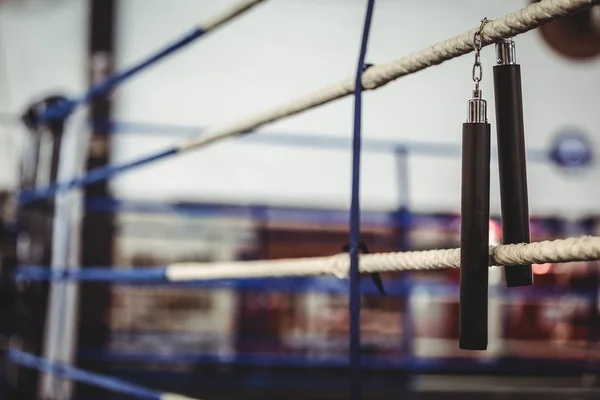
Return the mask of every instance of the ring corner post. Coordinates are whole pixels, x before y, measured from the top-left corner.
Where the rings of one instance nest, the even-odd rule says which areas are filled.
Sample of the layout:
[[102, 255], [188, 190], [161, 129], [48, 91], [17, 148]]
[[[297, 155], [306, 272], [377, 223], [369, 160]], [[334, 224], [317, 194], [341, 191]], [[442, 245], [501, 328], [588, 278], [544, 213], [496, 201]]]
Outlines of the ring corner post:
[[[115, 41], [119, 0], [89, 0], [88, 33], [88, 76], [90, 87], [107, 79], [114, 73], [114, 65]], [[84, 205], [81, 232], [81, 268], [97, 265], [113, 265], [114, 214], [113, 210], [104, 210], [100, 212], [86, 211], [86, 206], [92, 198], [106, 198], [110, 196], [109, 183], [105, 179], [82, 188]], [[81, 293], [79, 315], [79, 347], [105, 347], [109, 339], [109, 327], [104, 319], [97, 316], [105, 314], [110, 305], [110, 288], [106, 285], [89, 285]], [[111, 136], [109, 131], [112, 114], [112, 103], [110, 93], [91, 100], [88, 117], [91, 122], [91, 131], [84, 169], [88, 171], [106, 166], [109, 162]], [[93, 396], [99, 394], [98, 389], [82, 385], [77, 385], [77, 394], [83, 396]], [[83, 360], [78, 363], [82, 368], [105, 372], [100, 365], [91, 365]]]

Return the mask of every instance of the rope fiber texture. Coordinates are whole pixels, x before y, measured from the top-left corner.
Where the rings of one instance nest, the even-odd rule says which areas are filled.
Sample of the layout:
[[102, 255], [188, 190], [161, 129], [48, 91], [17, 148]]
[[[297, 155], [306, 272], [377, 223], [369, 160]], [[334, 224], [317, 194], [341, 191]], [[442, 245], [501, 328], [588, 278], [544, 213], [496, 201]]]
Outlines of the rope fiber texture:
[[[40, 266], [21, 266], [15, 277], [18, 281], [69, 280], [85, 282], [113, 282], [134, 283], [206, 281], [262, 278], [273, 278], [323, 276], [327, 275], [342, 278], [349, 278], [350, 257], [348, 253], [341, 253], [333, 256], [267, 260], [218, 262], [199, 263], [195, 262], [175, 263], [161, 267], [146, 268], [132, 267], [123, 268], [101, 267], [91, 267], [69, 272], [57, 273], [51, 268]], [[489, 266], [495, 266], [536, 263], [555, 263], [600, 260], [600, 236], [584, 236], [525, 244], [509, 244], [490, 247]], [[460, 256], [460, 249], [435, 250], [388, 253], [361, 254], [359, 258], [360, 272], [366, 274], [381, 272], [459, 268]]]
[[[180, 151], [203, 146], [227, 137], [243, 134], [269, 123], [316, 107], [353, 94], [355, 85], [355, 77], [350, 77], [338, 83], [328, 86], [308, 95], [226, 126], [209, 129], [198, 137], [180, 144]], [[418, 52], [385, 64], [374, 65], [362, 74], [362, 85], [365, 90], [373, 90], [401, 77], [469, 53], [473, 51], [473, 37], [480, 27], [476, 27], [468, 31], [446, 40], [430, 46]], [[553, 20], [599, 4], [600, 0], [544, 0], [487, 23], [482, 32], [482, 46], [486, 46], [501, 40], [527, 32]]]
[[[214, 280], [218, 279], [299, 276], [333, 275], [339, 278], [348, 278], [350, 260], [348, 254], [344, 253], [327, 257], [250, 261], [205, 263], [189, 263], [171, 264], [167, 269], [166, 274], [168, 281]], [[490, 246], [490, 255], [489, 266], [495, 266], [536, 263], [552, 263], [600, 260], [600, 236], [583, 236], [556, 240], [530, 243]], [[395, 253], [360, 254], [360, 273], [388, 272], [414, 270], [433, 270], [451, 268], [459, 268], [460, 260], [460, 249], [447, 249], [441, 250], [416, 251]]]
[[[310, 94], [261, 113], [245, 118], [226, 126], [212, 128], [204, 131], [197, 136], [165, 150], [126, 163], [97, 168], [84, 176], [63, 182], [57, 182], [40, 189], [24, 191], [18, 195], [20, 204], [26, 204], [38, 200], [51, 197], [58, 191], [87, 185], [107, 179], [124, 172], [158, 160], [177, 155], [184, 152], [202, 147], [226, 138], [251, 132], [255, 129], [267, 124], [353, 94], [355, 85], [355, 77], [351, 77]], [[367, 69], [361, 76], [362, 86], [365, 90], [372, 90], [382, 86], [398, 78], [421, 70], [473, 51], [473, 35], [480, 27], [476, 27], [455, 37], [433, 45], [421, 51], [386, 64], [374, 65]], [[536, 28], [559, 17], [569, 15], [595, 5], [600, 4], [600, 0], [542, 0], [523, 9], [487, 23], [482, 32], [482, 46], [486, 46], [502, 39], [509, 38]]]

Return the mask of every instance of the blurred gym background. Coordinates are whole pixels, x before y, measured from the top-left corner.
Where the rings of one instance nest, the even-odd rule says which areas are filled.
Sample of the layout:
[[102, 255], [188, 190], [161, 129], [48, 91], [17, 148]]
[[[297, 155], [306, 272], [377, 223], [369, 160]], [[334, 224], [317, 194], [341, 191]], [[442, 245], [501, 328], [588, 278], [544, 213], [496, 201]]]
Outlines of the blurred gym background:
[[[84, 190], [80, 265], [153, 266], [179, 261], [213, 261], [335, 255], [347, 243], [352, 99], [345, 99], [269, 126], [251, 136], [223, 142], [173, 160], [162, 161]], [[117, 286], [90, 283], [72, 299], [79, 305], [75, 317], [66, 322], [74, 333], [69, 341], [76, 365], [164, 390], [212, 399], [346, 399], [348, 342], [347, 283], [328, 277], [219, 285]], [[485, 353], [458, 350], [458, 272], [452, 271], [384, 275], [387, 296], [380, 295], [368, 279], [363, 280], [362, 327], [365, 398], [453, 399], [458, 398], [597, 399], [600, 395], [600, 313], [598, 263], [534, 265], [536, 286], [506, 290], [499, 274], [490, 275], [490, 348]], [[111, 96], [75, 114], [59, 133], [85, 137], [85, 144], [77, 153], [87, 168], [130, 160], [173, 144], [205, 128], [233, 121], [352, 75], [357, 54], [365, 0], [271, 0], [121, 86]], [[12, 194], [55, 163], [38, 159], [41, 150], [58, 152], [58, 136], [43, 139], [22, 120], [28, 109], [45, 97], [79, 95], [91, 84], [134, 63], [236, 1], [229, 0], [0, 0], [0, 181], [3, 223], [0, 304], [2, 335], [17, 337], [24, 347], [41, 354], [48, 310], [48, 285], [34, 284], [16, 287], [7, 278], [20, 257], [49, 264], [52, 214], [41, 210], [27, 216], [28, 236], [16, 235]], [[471, 89], [472, 57], [462, 57], [407, 77], [365, 96], [362, 238], [372, 252], [450, 248], [459, 246], [460, 169], [460, 130]], [[600, 233], [600, 169], [595, 162], [600, 134], [600, 9], [595, 9], [515, 38], [523, 73], [532, 241]], [[483, 17], [496, 18], [530, 4], [525, 0], [486, 1], [378, 0], [368, 54], [370, 64], [392, 60], [476, 26]], [[38, 373], [5, 365], [1, 373], [6, 399], [38, 399]], [[495, 60], [492, 47], [482, 50], [484, 96], [493, 105], [492, 68]], [[97, 389], [76, 385], [73, 396], [78, 399], [120, 398]], [[492, 162], [491, 210], [496, 217], [501, 212], [496, 168]], [[500, 243], [500, 220], [494, 217], [491, 236]]]

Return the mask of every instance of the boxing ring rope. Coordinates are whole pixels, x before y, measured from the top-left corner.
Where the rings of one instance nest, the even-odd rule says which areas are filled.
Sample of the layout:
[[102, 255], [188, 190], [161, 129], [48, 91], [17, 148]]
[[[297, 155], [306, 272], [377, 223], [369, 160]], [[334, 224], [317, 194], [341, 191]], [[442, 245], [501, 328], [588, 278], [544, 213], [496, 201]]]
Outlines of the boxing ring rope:
[[78, 98], [69, 100], [52, 108], [45, 110], [41, 117], [42, 121], [49, 121], [55, 119], [63, 119], [69, 116], [78, 106], [86, 104], [99, 97], [108, 93], [114, 88], [129, 78], [184, 47], [201, 37], [215, 30], [225, 24], [240, 16], [255, 6], [266, 0], [240, 0], [228, 9], [220, 14], [210, 19], [202, 25], [195, 28], [171, 44], [157, 52], [148, 58], [131, 67], [112, 76], [98, 83], [91, 88], [84, 94]]
[[[41, 125], [58, 120], [63, 121], [73, 114], [78, 106], [90, 103], [95, 99], [108, 94], [121, 83], [160, 61], [166, 57], [183, 48], [208, 33], [215, 30], [259, 4], [265, 0], [241, 0], [209, 20], [201, 26], [197, 26], [188, 33], [169, 45], [155, 52], [145, 59], [129, 68], [115, 74], [95, 84], [85, 93], [78, 97], [64, 100], [52, 107], [39, 110], [34, 122]], [[59, 315], [59, 325], [64, 326], [63, 315], [67, 313], [63, 293], [59, 301], [62, 311]], [[164, 396], [143, 396], [143, 398], [164, 398]], [[54, 297], [49, 296], [49, 302], [53, 304]], [[49, 385], [56, 386], [54, 382], [45, 381]], [[60, 336], [64, 335], [64, 331], [58, 330]], [[60, 221], [60, 217], [55, 216], [55, 220]], [[52, 263], [60, 265], [62, 261]], [[32, 367], [39, 369], [40, 365]], [[165, 395], [169, 398], [174, 398], [170, 395]], [[55, 370], [52, 375], [57, 376]], [[46, 389], [42, 383], [42, 390]], [[53, 251], [53, 260], [55, 252]], [[52, 355], [48, 357], [53, 359]]]
[[9, 349], [8, 354], [10, 360], [14, 363], [25, 367], [34, 368], [47, 373], [103, 388], [110, 391], [127, 395], [140, 399], [157, 400], [200, 400], [172, 393], [166, 393], [129, 383], [113, 377], [89, 372], [83, 370], [35, 356], [25, 352], [14, 349]]
[[[221, 139], [245, 133], [271, 122], [305, 111], [353, 94], [355, 85], [353, 76], [310, 94], [227, 126], [210, 129], [197, 138], [181, 144], [177, 150], [181, 152], [204, 146]], [[469, 53], [473, 52], [473, 38], [479, 26], [454, 37], [430, 46], [415, 53], [385, 64], [374, 65], [362, 74], [362, 86], [364, 90], [373, 90], [399, 78]], [[492, 21], [486, 24], [482, 32], [482, 45], [487, 46], [500, 40], [510, 38], [534, 29], [559, 17], [568, 15], [600, 3], [600, 0], [542, 0], [518, 11]]]
[[[20, 203], [25, 204], [38, 200], [51, 197], [58, 191], [86, 185], [107, 179], [125, 171], [165, 158], [203, 147], [220, 140], [249, 132], [259, 127], [353, 94], [354, 86], [354, 78], [352, 77], [269, 110], [222, 127], [208, 129], [197, 137], [157, 153], [126, 163], [98, 168], [91, 171], [86, 175], [67, 181], [54, 183], [45, 188], [21, 192], [19, 196]], [[473, 36], [478, 27], [446, 40], [435, 44], [413, 54], [388, 63], [372, 66], [362, 74], [362, 85], [365, 90], [374, 90], [396, 79], [419, 71], [473, 51]], [[544, 0], [487, 23], [482, 32], [482, 45], [486, 46], [500, 40], [510, 38], [536, 28], [557, 18], [571, 14], [600, 4], [600, 0]]]
[[[197, 137], [162, 151], [127, 163], [94, 169], [86, 175], [65, 181], [53, 183], [49, 187], [19, 192], [19, 201], [21, 205], [52, 197], [59, 192], [101, 181], [133, 168], [208, 145], [223, 139], [247, 133], [266, 124], [285, 118], [353, 94], [358, 96], [362, 90], [374, 90], [394, 80], [473, 51], [473, 38], [478, 27], [412, 54], [388, 63], [372, 66], [356, 77], [349, 78], [269, 110], [224, 126], [208, 129]], [[342, 279], [349, 276], [351, 258], [345, 253], [326, 257], [274, 260], [198, 263], [177, 263], [150, 270], [110, 271], [99, 268], [77, 271], [45, 269], [33, 266], [19, 268], [16, 278], [23, 280], [47, 280], [104, 281], [116, 282], [122, 278], [139, 279], [146, 273], [146, 279], [165, 279], [171, 282], [269, 277], [332, 275]], [[509, 265], [516, 264], [600, 260], [600, 237], [586, 236], [545, 242], [491, 246], [489, 254], [489, 265]], [[527, 32], [555, 19], [600, 4], [600, 0], [544, 0], [490, 22], [481, 31], [483, 46]], [[263, 0], [251, 0], [242, 2], [228, 12], [192, 32], [147, 60], [95, 86], [80, 98], [68, 101], [42, 115], [42, 121], [65, 118], [78, 106], [105, 94], [131, 76], [261, 2]], [[365, 254], [359, 256], [358, 273], [370, 273], [415, 270], [433, 270], [459, 267], [460, 249], [394, 253]], [[168, 400], [182, 400], [191, 398], [157, 391], [128, 384], [114, 378], [93, 374], [37, 357], [11, 348], [9, 355], [14, 363], [141, 398]]]
[[[224, 279], [240, 279], [251, 278], [317, 276], [329, 275], [342, 279], [348, 278], [350, 262], [347, 252], [324, 257], [245, 261], [196, 263], [191, 262], [174, 263], [164, 267], [115, 269], [111, 268], [89, 268], [78, 270], [53, 270], [49, 268], [36, 266], [21, 266], [15, 276], [17, 280], [31, 281], [42, 280], [71, 280], [83, 282], [161, 282], [206, 281]], [[555, 263], [600, 260], [600, 236], [584, 236], [522, 244], [511, 244], [490, 246], [489, 266], [513, 265], [523, 263]], [[360, 255], [360, 273], [392, 272], [432, 270], [459, 268], [460, 249], [436, 250], [364, 254]]]

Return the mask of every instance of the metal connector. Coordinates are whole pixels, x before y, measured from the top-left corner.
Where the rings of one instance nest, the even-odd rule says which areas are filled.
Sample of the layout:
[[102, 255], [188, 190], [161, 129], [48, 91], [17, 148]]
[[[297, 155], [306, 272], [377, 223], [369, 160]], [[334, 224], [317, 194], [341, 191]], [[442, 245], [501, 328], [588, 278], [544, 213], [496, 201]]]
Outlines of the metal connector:
[[497, 65], [512, 65], [517, 64], [516, 49], [515, 44], [512, 38], [509, 38], [495, 44], [495, 48], [496, 52], [496, 61]]
[[482, 95], [481, 90], [473, 90], [473, 98], [468, 101], [468, 108], [467, 123], [487, 123], [487, 102], [481, 97]]

